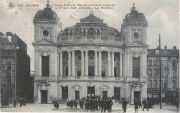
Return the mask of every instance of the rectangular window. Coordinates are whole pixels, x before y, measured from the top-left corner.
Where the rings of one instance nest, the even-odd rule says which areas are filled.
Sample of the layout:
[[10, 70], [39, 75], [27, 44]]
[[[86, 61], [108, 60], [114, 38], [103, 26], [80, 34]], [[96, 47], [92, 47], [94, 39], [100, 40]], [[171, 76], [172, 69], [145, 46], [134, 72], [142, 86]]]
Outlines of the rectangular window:
[[140, 76], [140, 58], [133, 58], [133, 78], [139, 78]]
[[42, 76], [49, 76], [49, 56], [42, 56]]
[[148, 60], [148, 66], [151, 67], [152, 65], [152, 60]]
[[153, 66], [157, 66], [157, 60], [153, 60]]
[[176, 68], [177, 64], [176, 66], [176, 60], [172, 60], [172, 67], [175, 68]]
[[67, 100], [68, 96], [68, 87], [66, 86], [67, 87], [62, 87], [62, 100]]

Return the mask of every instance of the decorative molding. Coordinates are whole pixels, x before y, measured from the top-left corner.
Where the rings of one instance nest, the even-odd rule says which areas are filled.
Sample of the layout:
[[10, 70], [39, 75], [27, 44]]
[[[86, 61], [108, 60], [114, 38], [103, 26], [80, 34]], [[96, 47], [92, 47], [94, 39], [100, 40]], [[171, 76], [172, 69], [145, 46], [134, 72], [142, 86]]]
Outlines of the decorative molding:
[[51, 53], [55, 51], [56, 50], [44, 48], [39, 48], [41, 49], [36, 50], [36, 52], [45, 53]]
[[141, 81], [133, 81], [131, 87], [137, 88], [135, 87], [140, 87], [140, 88], [144, 86], [142, 85]]
[[127, 54], [146, 54], [145, 50], [141, 50], [143, 51], [126, 51]]
[[36, 84], [39, 86], [46, 86], [46, 87], [51, 85], [48, 80], [41, 80]]

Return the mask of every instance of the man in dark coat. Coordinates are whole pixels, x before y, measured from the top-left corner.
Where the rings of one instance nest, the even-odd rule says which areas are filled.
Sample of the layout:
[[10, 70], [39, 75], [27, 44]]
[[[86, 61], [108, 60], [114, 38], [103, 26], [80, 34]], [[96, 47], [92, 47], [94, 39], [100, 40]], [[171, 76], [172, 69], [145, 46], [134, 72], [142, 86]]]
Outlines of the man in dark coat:
[[13, 107], [16, 107], [17, 102], [16, 99], [13, 99]]
[[139, 104], [137, 99], [136, 98], [134, 102], [135, 108], [135, 113], [138, 113], [138, 104]]
[[84, 101], [85, 111], [86, 112], [87, 111], [88, 113], [88, 102], [86, 101]]
[[105, 99], [100, 101], [102, 102], [100, 103], [101, 105], [101, 112], [103, 112], [104, 111]]
[[20, 107], [22, 107], [22, 98], [20, 96]]
[[139, 100], [139, 109], [141, 107], [142, 108], [141, 100]]
[[74, 100], [74, 109], [78, 110], [77, 109], [77, 102], [78, 101]]
[[126, 99], [124, 99], [122, 105], [123, 103], [123, 108], [124, 112], [122, 113], [126, 113], [127, 106], [127, 102]]
[[144, 99], [143, 102], [143, 112], [145, 107], [147, 110], [148, 111], [149, 111], [148, 108], [148, 104], [146, 99]]

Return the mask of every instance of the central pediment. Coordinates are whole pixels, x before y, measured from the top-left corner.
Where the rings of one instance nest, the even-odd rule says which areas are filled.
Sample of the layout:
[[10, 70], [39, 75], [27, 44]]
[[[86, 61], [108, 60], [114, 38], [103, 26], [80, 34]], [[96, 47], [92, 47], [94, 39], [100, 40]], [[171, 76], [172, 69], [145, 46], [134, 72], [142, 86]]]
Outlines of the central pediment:
[[127, 46], [134, 47], [148, 47], [148, 45], [138, 40], [134, 41], [133, 42], [128, 44]]
[[82, 19], [80, 19], [80, 22], [87, 23], [103, 23], [103, 20], [93, 15], [95, 14], [91, 13], [90, 12], [89, 16], [86, 17]]

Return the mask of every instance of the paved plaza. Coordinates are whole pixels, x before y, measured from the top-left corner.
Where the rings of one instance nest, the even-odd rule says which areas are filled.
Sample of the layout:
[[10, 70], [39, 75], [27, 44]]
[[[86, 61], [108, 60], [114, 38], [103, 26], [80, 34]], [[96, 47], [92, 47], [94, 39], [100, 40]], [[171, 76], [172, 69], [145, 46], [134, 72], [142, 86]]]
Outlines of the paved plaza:
[[[1, 108], [1, 111], [6, 112], [85, 112], [85, 110], [78, 107], [78, 109], [76, 110], [68, 108], [67, 108], [66, 104], [60, 104], [60, 108], [57, 110], [54, 109], [53, 104], [27, 104], [27, 106], [23, 106], [21, 107], [20, 108], [19, 103], [16, 108], [12, 107], [12, 104], [9, 105], [11, 106]], [[159, 105], [155, 105], [153, 109], [149, 109], [149, 111], [146, 110], [142, 111], [142, 108], [138, 109], [138, 113], [178, 113], [179, 109], [174, 106], [169, 106], [165, 105], [164, 104], [163, 109], [160, 109], [159, 107]], [[114, 113], [123, 113], [122, 106], [122, 105], [118, 103], [114, 103], [112, 111]], [[127, 108], [127, 112], [125, 113], [134, 113], [134, 105], [128, 105]], [[98, 112], [100, 113], [100, 111], [96, 111], [94, 112]], [[91, 112], [90, 110], [87, 112]]]

